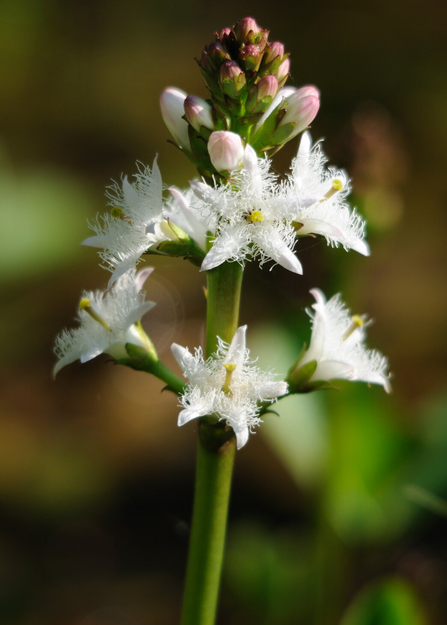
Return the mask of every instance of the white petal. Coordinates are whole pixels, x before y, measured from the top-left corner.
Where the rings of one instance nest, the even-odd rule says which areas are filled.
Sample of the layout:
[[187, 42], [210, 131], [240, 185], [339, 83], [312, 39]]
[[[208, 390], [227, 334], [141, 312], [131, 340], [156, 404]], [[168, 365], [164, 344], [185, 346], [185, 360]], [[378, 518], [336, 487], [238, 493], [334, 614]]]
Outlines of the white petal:
[[135, 206], [139, 204], [140, 198], [136, 190], [133, 186], [128, 180], [127, 176], [124, 176], [122, 185], [123, 191], [124, 200], [127, 206], [131, 209]]
[[223, 362], [223, 364], [233, 363], [236, 364], [237, 369], [242, 368], [244, 360], [246, 349], [246, 336], [247, 324], [238, 328], [235, 333], [229, 347], [228, 352]]
[[243, 250], [245, 243], [245, 229], [244, 225], [230, 226], [217, 237], [211, 249], [206, 256], [201, 266], [201, 271], [205, 271], [210, 270], [220, 265], [224, 262], [232, 260], [236, 261], [241, 260], [246, 256]]
[[303, 269], [301, 264], [297, 257], [287, 245], [276, 229], [272, 228], [267, 232], [266, 230], [261, 231], [262, 225], [258, 233], [263, 235], [261, 236], [252, 235], [253, 240], [264, 253], [273, 260], [285, 268], [295, 273], [302, 275]]
[[137, 293], [141, 291], [146, 280], [153, 271], [155, 267], [147, 267], [137, 272], [135, 278], [135, 284]]
[[306, 234], [315, 234], [334, 238], [343, 243], [344, 239], [343, 233], [333, 225], [322, 220], [307, 218], [302, 218], [299, 216], [295, 219], [304, 226], [297, 231], [298, 236]]
[[171, 346], [171, 350], [177, 362], [185, 373], [190, 367], [195, 365], [195, 361], [194, 356], [190, 353], [188, 349], [177, 344], [173, 343]]
[[236, 431], [235, 432], [237, 444], [237, 448], [238, 450], [242, 448], [247, 443], [249, 436], [249, 429], [250, 428], [246, 427], [244, 429]]
[[316, 371], [311, 378], [312, 381], [341, 379], [350, 380], [354, 380], [355, 371], [355, 367], [349, 364], [335, 361], [329, 361], [318, 362]]
[[276, 382], [272, 381], [270, 382], [266, 382], [262, 387], [261, 392], [263, 399], [271, 399], [279, 397], [285, 395], [288, 391], [288, 384], [284, 381], [280, 381]]
[[198, 245], [204, 250], [206, 249], [207, 237], [207, 229], [205, 224], [196, 217], [191, 209], [187, 204], [181, 192], [174, 187], [170, 187], [169, 190], [175, 199], [188, 225], [190, 226], [187, 232], [188, 235], [195, 240]]
[[84, 240], [81, 244], [81, 245], [86, 246], [88, 246], [96, 248], [106, 248], [109, 242], [109, 238], [105, 235], [97, 235], [88, 238]]

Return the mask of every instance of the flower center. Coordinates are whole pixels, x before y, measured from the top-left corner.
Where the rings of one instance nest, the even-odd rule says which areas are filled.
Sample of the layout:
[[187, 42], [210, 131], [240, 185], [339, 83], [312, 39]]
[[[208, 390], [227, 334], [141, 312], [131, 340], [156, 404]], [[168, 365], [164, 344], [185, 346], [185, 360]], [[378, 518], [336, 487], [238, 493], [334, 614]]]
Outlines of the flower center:
[[345, 333], [344, 334], [342, 338], [343, 341], [345, 341], [352, 335], [355, 330], [363, 326], [365, 322], [364, 321], [360, 316], [356, 315], [355, 314], [352, 318], [352, 323]]
[[232, 375], [237, 365], [234, 363], [229, 363], [223, 365], [226, 370], [226, 375], [224, 384], [222, 388], [223, 392], [227, 394], [231, 394], [230, 384], [231, 384]]
[[82, 298], [79, 304], [80, 309], [83, 310], [107, 330], [111, 329], [109, 324], [94, 310], [89, 299], [87, 298]]
[[328, 199], [338, 192], [342, 191], [343, 189], [343, 185], [340, 179], [334, 179], [332, 182], [332, 188], [325, 194], [324, 199]]
[[261, 211], [257, 210], [253, 210], [248, 216], [247, 214], [246, 220], [250, 223], [258, 223], [263, 221], [264, 217]]

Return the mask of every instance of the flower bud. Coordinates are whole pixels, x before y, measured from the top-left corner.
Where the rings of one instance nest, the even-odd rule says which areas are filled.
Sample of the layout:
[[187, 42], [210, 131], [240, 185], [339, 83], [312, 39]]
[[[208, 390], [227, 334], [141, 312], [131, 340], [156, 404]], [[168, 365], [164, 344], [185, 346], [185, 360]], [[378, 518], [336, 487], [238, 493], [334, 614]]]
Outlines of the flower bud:
[[268, 96], [274, 98], [278, 91], [278, 81], [275, 77], [271, 75], [267, 75], [259, 80], [257, 84], [258, 94], [258, 100], [262, 100]]
[[278, 69], [276, 74], [278, 82], [283, 82], [287, 79], [290, 68], [290, 62], [289, 58], [286, 58], [280, 65]]
[[239, 91], [246, 85], [246, 78], [243, 71], [235, 61], [225, 61], [222, 65], [220, 71], [220, 79], [223, 92], [231, 98], [237, 98]]
[[241, 64], [245, 71], [257, 71], [261, 63], [263, 56], [263, 49], [258, 45], [252, 44], [245, 46], [240, 50], [240, 54]]
[[278, 55], [281, 59], [284, 56], [285, 52], [283, 43], [278, 42], [270, 42], [266, 47], [263, 62], [266, 64], [272, 62]]
[[208, 45], [202, 53], [202, 64], [205, 56], [213, 66], [218, 69], [222, 64], [226, 60], [230, 60], [230, 56], [224, 47], [220, 42], [216, 41]]
[[260, 29], [256, 22], [253, 18], [248, 17], [243, 19], [235, 25], [234, 30], [238, 40], [241, 43], [247, 43], [251, 31], [255, 35], [259, 34]]
[[186, 117], [191, 125], [199, 132], [201, 132], [201, 128], [204, 127], [213, 130], [214, 128], [214, 122], [212, 114], [213, 108], [208, 102], [194, 95], [188, 95], [184, 101], [184, 110]]
[[288, 102], [286, 106], [286, 113], [280, 123], [280, 127], [292, 122], [297, 124], [288, 139], [289, 140], [304, 130], [314, 119], [318, 111], [320, 104], [320, 95], [318, 89], [313, 86], [306, 86], [299, 89], [288, 98]]
[[166, 125], [179, 147], [184, 148], [189, 151], [191, 150], [188, 132], [188, 123], [183, 119], [184, 111], [184, 102], [187, 96], [185, 92], [177, 88], [169, 87], [163, 91], [160, 97], [160, 106], [163, 119]]
[[230, 171], [240, 166], [244, 155], [244, 149], [240, 135], [227, 131], [218, 131], [211, 134], [208, 143], [208, 150], [211, 161], [216, 170], [220, 172], [225, 171]]

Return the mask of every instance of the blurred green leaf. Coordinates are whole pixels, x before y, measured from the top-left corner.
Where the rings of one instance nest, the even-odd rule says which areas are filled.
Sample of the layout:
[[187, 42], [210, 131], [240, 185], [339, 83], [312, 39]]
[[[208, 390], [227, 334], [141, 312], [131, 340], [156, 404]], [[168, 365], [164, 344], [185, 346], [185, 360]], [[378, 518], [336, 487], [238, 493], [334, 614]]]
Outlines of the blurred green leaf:
[[406, 581], [396, 578], [392, 578], [369, 585], [356, 597], [344, 616], [340, 625], [426, 625], [427, 619], [424, 610], [412, 587]]

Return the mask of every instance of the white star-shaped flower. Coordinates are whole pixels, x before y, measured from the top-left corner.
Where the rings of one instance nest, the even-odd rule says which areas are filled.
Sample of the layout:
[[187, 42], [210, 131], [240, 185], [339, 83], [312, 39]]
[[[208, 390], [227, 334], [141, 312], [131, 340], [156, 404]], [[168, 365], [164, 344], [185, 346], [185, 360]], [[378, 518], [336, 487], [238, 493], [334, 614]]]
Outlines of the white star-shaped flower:
[[115, 359], [128, 357], [125, 347], [126, 343], [131, 343], [138, 346], [146, 347], [145, 339], [135, 324], [156, 304], [146, 300], [141, 290], [147, 277], [151, 274], [154, 268], [146, 268], [138, 272], [134, 269], [130, 270], [117, 279], [112, 289], [106, 291], [84, 292], [80, 301], [78, 319], [80, 326], [74, 329], [64, 330], [56, 339], [55, 352], [59, 360], [56, 364], [53, 372], [54, 376], [65, 366], [79, 359], [83, 363], [88, 361], [103, 353], [108, 353]]
[[204, 260], [201, 269], [209, 270], [227, 261], [234, 261], [242, 263], [248, 258], [259, 258], [261, 266], [264, 262], [271, 260], [296, 273], [302, 274], [302, 266], [293, 252], [295, 241], [295, 233], [288, 203], [280, 192], [274, 175], [270, 173], [270, 161], [266, 159], [258, 159], [252, 147], [248, 144], [245, 149], [242, 169], [233, 172], [231, 180], [225, 185], [213, 187], [202, 182], [192, 181], [190, 185], [197, 196], [215, 217], [216, 223], [216, 232], [213, 245]]
[[148, 167], [141, 168], [134, 177], [135, 181], [131, 184], [127, 177], [123, 177], [121, 187], [115, 183], [107, 192], [109, 202], [113, 207], [111, 213], [99, 217], [90, 227], [96, 234], [84, 241], [83, 245], [101, 248], [100, 256], [112, 273], [109, 286], [130, 269], [135, 267], [141, 257], [152, 245], [165, 238], [162, 230], [163, 218], [163, 184], [156, 156], [154, 160], [152, 170]]
[[339, 293], [327, 301], [323, 293], [317, 289], [312, 289], [311, 293], [315, 299], [312, 311], [307, 311], [312, 320], [312, 334], [309, 348], [299, 363], [300, 368], [315, 360], [317, 368], [307, 382], [326, 381], [337, 379], [344, 379], [382, 385], [387, 392], [391, 391], [390, 378], [388, 371], [388, 360], [379, 351], [367, 349], [364, 344], [365, 338], [365, 328], [368, 324], [364, 316], [352, 315], [341, 299]]
[[298, 236], [309, 234], [315, 234], [324, 236], [330, 245], [337, 246], [341, 244], [346, 250], [353, 249], [364, 255], [369, 255], [369, 248], [364, 239], [365, 235], [365, 223], [361, 216], [351, 209], [346, 202], [346, 197], [350, 190], [350, 182], [345, 172], [331, 168], [327, 169], [325, 165], [327, 159], [319, 143], [312, 148], [310, 132], [304, 132], [301, 137], [298, 153], [291, 166], [291, 174], [285, 185], [285, 191], [291, 202], [294, 214], [293, 218], [299, 228], [297, 232]]
[[239, 327], [229, 345], [219, 339], [218, 352], [205, 361], [201, 348], [196, 349], [194, 356], [185, 348], [173, 343], [171, 350], [189, 383], [180, 400], [184, 409], [179, 414], [178, 425], [182, 426], [194, 418], [211, 415], [227, 422], [233, 429], [236, 436], [238, 449], [245, 445], [253, 427], [260, 423], [258, 402], [273, 401], [287, 392], [287, 383], [283, 381], [275, 381], [272, 372], [263, 372], [250, 361], [249, 352], [246, 348], [246, 326]]

